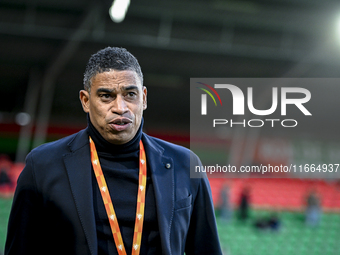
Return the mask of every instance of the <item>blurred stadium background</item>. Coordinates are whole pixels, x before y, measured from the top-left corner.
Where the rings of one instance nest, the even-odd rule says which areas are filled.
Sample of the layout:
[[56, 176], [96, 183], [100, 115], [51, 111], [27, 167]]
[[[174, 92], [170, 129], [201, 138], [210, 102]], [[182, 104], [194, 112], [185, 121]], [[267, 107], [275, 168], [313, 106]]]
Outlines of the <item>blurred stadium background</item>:
[[[23, 167], [25, 156], [30, 150], [40, 144], [66, 136], [86, 127], [86, 119], [79, 102], [78, 93], [82, 86], [82, 78], [85, 66], [91, 54], [106, 46], [116, 46], [125, 47], [138, 58], [145, 77], [144, 83], [148, 88], [148, 108], [144, 115], [146, 132], [150, 134], [184, 146], [190, 147], [190, 128], [189, 86], [191, 77], [279, 78], [284, 77], [340, 78], [340, 4], [338, 0], [192, 0], [188, 1], [170, 0], [135, 0], [131, 2], [123, 21], [117, 24], [111, 20], [108, 11], [113, 1], [71, 0], [0, 0], [0, 9], [0, 182], [0, 255], [4, 246], [8, 217], [16, 180]], [[295, 254], [340, 255], [340, 182], [335, 176], [327, 179], [296, 178], [285, 177], [278, 179], [210, 179], [216, 212], [221, 243], [225, 254], [238, 255]], [[284, 150], [274, 150], [283, 146], [298, 148], [294, 158], [306, 163], [312, 160], [330, 160], [334, 163], [340, 163], [339, 133], [330, 126], [328, 130], [324, 129], [318, 130], [318, 136], [306, 130], [301, 140], [287, 140], [279, 135], [271, 138], [261, 134], [258, 139], [257, 160], [265, 163], [280, 164], [286, 162]], [[305, 224], [306, 197], [312, 190], [316, 193], [322, 209], [320, 223], [313, 227]], [[246, 187], [249, 191], [249, 215], [246, 220], [239, 219], [238, 211], [241, 193]], [[339, 108], [340, 85], [333, 88], [334, 100], [317, 95], [336, 114]], [[227, 195], [229, 207], [233, 213], [229, 219], [222, 217], [223, 189], [227, 184], [230, 190]], [[279, 225], [278, 229], [260, 225], [262, 219], [271, 219], [274, 215]], [[338, 115], [325, 115], [325, 122], [338, 123]]]

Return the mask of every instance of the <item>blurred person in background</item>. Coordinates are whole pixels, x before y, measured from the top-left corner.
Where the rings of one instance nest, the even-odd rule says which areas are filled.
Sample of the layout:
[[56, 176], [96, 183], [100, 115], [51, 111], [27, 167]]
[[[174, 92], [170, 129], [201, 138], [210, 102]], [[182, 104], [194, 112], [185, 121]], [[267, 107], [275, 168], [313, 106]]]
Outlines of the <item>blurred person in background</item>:
[[220, 213], [220, 217], [223, 222], [226, 223], [230, 222], [233, 214], [232, 209], [230, 198], [230, 189], [228, 185], [229, 184], [223, 184], [223, 187], [221, 188], [220, 195], [220, 209], [219, 207]]
[[273, 212], [268, 216], [270, 217], [261, 217], [255, 220], [255, 221], [254, 225], [257, 230], [266, 230], [279, 231], [281, 227], [281, 221], [277, 212]]
[[80, 90], [80, 99], [83, 109], [87, 113], [88, 127], [73, 135], [57, 141], [43, 145], [35, 149], [27, 156], [26, 165], [18, 181], [9, 221], [5, 251], [5, 255], [20, 254], [68, 254], [72, 255], [101, 254], [185, 254], [201, 254], [218, 255], [222, 254], [220, 247], [209, 183], [207, 178], [190, 179], [190, 161], [197, 165], [201, 165], [199, 158], [187, 149], [147, 135], [143, 132], [143, 112], [147, 106], [147, 90], [143, 83], [143, 76], [137, 60], [131, 53], [121, 48], [108, 47], [91, 56], [84, 73], [84, 90]]
[[305, 221], [308, 226], [310, 226], [314, 227], [318, 225], [319, 225], [320, 220], [322, 211], [321, 208], [320, 198], [315, 189], [312, 189], [308, 194], [306, 198], [306, 202]]
[[10, 172], [12, 166], [12, 162], [8, 156], [4, 155], [0, 155], [0, 194], [1, 192], [1, 188], [9, 188], [13, 187], [14, 183], [12, 181], [9, 176], [9, 172]]
[[250, 204], [250, 189], [247, 185], [246, 187], [244, 187], [242, 191], [240, 196], [239, 209], [239, 218], [241, 221], [245, 221], [249, 218]]

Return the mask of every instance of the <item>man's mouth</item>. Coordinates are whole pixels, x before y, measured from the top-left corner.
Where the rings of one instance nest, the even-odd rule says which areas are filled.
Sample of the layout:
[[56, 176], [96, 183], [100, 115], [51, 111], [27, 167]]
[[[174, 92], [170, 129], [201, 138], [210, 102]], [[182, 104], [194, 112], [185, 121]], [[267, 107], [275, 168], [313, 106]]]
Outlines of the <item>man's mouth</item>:
[[109, 124], [112, 129], [116, 131], [122, 131], [126, 129], [131, 125], [132, 121], [130, 119], [126, 118], [118, 118], [114, 119], [114, 120], [109, 123], [111, 124]]
[[124, 125], [128, 123], [129, 122], [116, 122], [118, 123], [114, 123], [112, 124], [119, 125]]

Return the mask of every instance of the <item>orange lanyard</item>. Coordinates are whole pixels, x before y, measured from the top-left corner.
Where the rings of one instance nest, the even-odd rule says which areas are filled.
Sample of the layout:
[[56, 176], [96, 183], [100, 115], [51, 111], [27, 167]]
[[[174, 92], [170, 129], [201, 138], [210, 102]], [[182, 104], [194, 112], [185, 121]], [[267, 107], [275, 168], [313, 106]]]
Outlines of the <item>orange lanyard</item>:
[[[126, 251], [124, 245], [116, 216], [107, 185], [100, 164], [98, 156], [95, 145], [91, 137], [89, 139], [90, 143], [91, 155], [91, 159], [93, 168], [101, 194], [105, 207], [109, 221], [116, 247], [119, 255], [126, 255]], [[137, 198], [137, 206], [134, 233], [132, 251], [132, 255], [139, 255], [141, 242], [142, 233], [144, 216], [145, 200], [146, 180], [147, 176], [146, 159], [144, 147], [142, 141], [140, 141], [139, 166], [139, 186]]]

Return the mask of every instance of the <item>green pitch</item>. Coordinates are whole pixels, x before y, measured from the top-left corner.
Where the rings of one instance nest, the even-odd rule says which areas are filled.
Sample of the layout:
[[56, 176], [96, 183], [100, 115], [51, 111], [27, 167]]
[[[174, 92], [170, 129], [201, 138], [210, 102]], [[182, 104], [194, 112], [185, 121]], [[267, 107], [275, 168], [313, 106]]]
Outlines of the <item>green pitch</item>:
[[219, 235], [224, 254], [239, 255], [340, 255], [340, 214], [332, 213], [323, 213], [320, 223], [317, 227], [310, 227], [305, 225], [303, 213], [291, 212], [278, 212], [281, 225], [279, 231], [273, 231], [269, 229], [261, 230], [256, 229], [254, 224], [257, 219], [269, 217], [272, 211], [253, 211], [250, 218], [245, 222], [241, 222], [235, 217], [228, 223], [223, 222], [221, 219], [217, 218]]
[[6, 198], [0, 198], [0, 253], [1, 255], [4, 249], [6, 236], [7, 229], [7, 225], [10, 211], [12, 203], [12, 199]]

